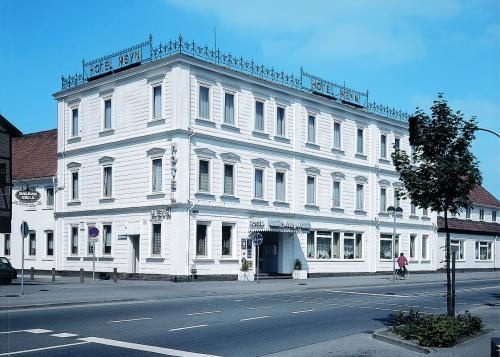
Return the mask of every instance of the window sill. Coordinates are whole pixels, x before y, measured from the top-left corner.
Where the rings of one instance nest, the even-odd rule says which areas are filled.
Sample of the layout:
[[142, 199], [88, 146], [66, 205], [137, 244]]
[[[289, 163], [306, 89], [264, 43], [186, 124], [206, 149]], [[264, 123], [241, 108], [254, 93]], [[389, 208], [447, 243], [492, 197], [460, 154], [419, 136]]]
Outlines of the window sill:
[[105, 256], [98, 257], [100, 258], [97, 260], [102, 261], [114, 261], [114, 257], [105, 255]]
[[199, 262], [204, 263], [214, 263], [215, 261], [215, 259], [211, 258], [196, 257], [194, 261], [195, 263]]
[[343, 150], [339, 148], [332, 148], [331, 151], [334, 154], [343, 155], [345, 154], [344, 150]]
[[202, 192], [198, 192], [193, 196], [198, 199], [210, 200], [215, 201], [215, 195], [214, 195], [210, 193]]
[[223, 201], [240, 202], [240, 199], [237, 197], [233, 195], [221, 195], [220, 198]]
[[305, 204], [304, 206], [306, 210], [310, 210], [319, 211], [319, 206], [315, 204]]
[[273, 202], [274, 206], [279, 207], [288, 207], [291, 205], [287, 202], [285, 201], [281, 201], [277, 200]]
[[361, 258], [350, 259], [342, 258], [327, 258], [323, 259], [319, 258], [308, 258], [307, 261], [310, 262], [364, 262], [365, 260]]
[[427, 216], [422, 216], [421, 219], [424, 220], [431, 220], [431, 218]]
[[344, 209], [340, 207], [332, 207], [331, 210], [331, 212], [338, 213], [344, 213]]
[[[85, 256], [83, 257], [83, 261], [93, 261], [94, 259], [94, 258], [91, 254], [90, 256]], [[97, 261], [99, 257], [97, 256], [95, 256], [95, 259]]]
[[428, 263], [432, 262], [428, 259], [424, 259], [420, 260], [420, 263]]
[[223, 123], [221, 125], [221, 129], [222, 129], [234, 132], [240, 132], [240, 129], [234, 125], [233, 124]]
[[45, 261], [54, 261], [54, 258], [43, 258], [40, 260]]
[[76, 143], [81, 141], [81, 137], [79, 136], [74, 136], [76, 137], [72, 137], [67, 140], [68, 145], [69, 144]]
[[391, 161], [385, 158], [379, 158], [379, 163], [390, 165], [391, 163]]
[[163, 192], [152, 192], [146, 195], [147, 199], [155, 199], [164, 198], [166, 194]]
[[81, 259], [81, 257], [77, 256], [67, 256], [66, 259], [68, 261], [80, 261]]
[[357, 209], [353, 212], [357, 215], [365, 215], [366, 217], [367, 213], [365, 210], [363, 210]]
[[215, 128], [216, 126], [216, 124], [212, 121], [210, 119], [204, 118], [196, 118], [195, 120], [195, 124], [212, 127]]
[[389, 217], [389, 214], [386, 212], [385, 212], [382, 211], [377, 214], [381, 217]]
[[106, 129], [100, 132], [99, 133], [99, 137], [104, 137], [114, 135], [115, 131], [114, 129]]
[[113, 197], [103, 197], [99, 199], [99, 203], [110, 203], [115, 201], [115, 198]]
[[266, 133], [262, 131], [255, 130], [251, 132], [253, 136], [262, 138], [269, 139], [269, 134]]
[[320, 150], [320, 145], [319, 145], [315, 143], [310, 142], [306, 142], [305, 146], [308, 148], [314, 149], [316, 150]]
[[76, 201], [71, 201], [67, 202], [67, 205], [70, 206], [74, 206], [81, 205], [81, 201], [78, 201], [74, 200]]
[[492, 263], [493, 261], [492, 259], [484, 260], [478, 259], [474, 259], [474, 262], [483, 263]]
[[36, 260], [36, 256], [28, 256], [24, 258], [26, 259], [24, 260], [29, 261], [34, 261]]
[[152, 127], [165, 124], [166, 120], [162, 118], [153, 118], [147, 123], [147, 127]]
[[239, 263], [239, 259], [230, 257], [226, 257], [228, 258], [221, 258], [219, 261], [222, 263]]
[[282, 136], [281, 136], [277, 135], [279, 136], [274, 136], [274, 140], [279, 142], [286, 143], [290, 143], [290, 139], [286, 137]]
[[45, 207], [41, 209], [43, 210], [53, 210], [54, 209], [52, 205], [51, 207]]
[[418, 219], [419, 217], [417, 215], [411, 214], [409, 215], [409, 219]]
[[268, 206], [269, 204], [267, 200], [258, 198], [255, 198], [251, 200], [251, 203], [255, 205]]
[[149, 256], [151, 257], [146, 257], [146, 262], [149, 263], [161, 263], [165, 261], [165, 258], [160, 256]]
[[364, 160], [367, 160], [367, 155], [360, 153], [356, 153], [355, 155], [355, 159], [356, 158]]

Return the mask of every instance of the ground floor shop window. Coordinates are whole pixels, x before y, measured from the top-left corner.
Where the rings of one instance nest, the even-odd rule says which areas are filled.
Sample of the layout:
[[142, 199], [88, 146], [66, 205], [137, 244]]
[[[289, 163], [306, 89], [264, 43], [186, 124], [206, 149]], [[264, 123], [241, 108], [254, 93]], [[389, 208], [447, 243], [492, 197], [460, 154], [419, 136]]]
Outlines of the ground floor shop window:
[[[362, 259], [362, 233], [347, 233], [327, 231], [310, 231], [307, 236], [307, 257], [313, 259]], [[341, 255], [341, 250], [344, 253]]]
[[152, 227], [152, 254], [155, 255], [160, 255], [161, 253], [161, 224], [153, 224]]
[[395, 250], [394, 255], [393, 253], [391, 258], [392, 245], [392, 241], [393, 235], [389, 234], [381, 234], [380, 237], [380, 259], [383, 260], [391, 260], [395, 258], [399, 255], [399, 236], [396, 235], [394, 242]]
[[480, 260], [491, 260], [491, 256], [492, 246], [491, 242], [480, 241], [476, 241], [475, 246], [475, 259]]
[[344, 233], [343, 246], [344, 244], [344, 259], [358, 259], [362, 258], [362, 234], [358, 233], [357, 234], [351, 233]]
[[464, 241], [462, 240], [451, 240], [450, 245], [451, 243], [451, 251], [452, 253], [455, 252], [455, 258], [461, 260], [465, 259], [464, 258]]
[[204, 223], [199, 223], [197, 224], [196, 237], [196, 255], [199, 256], [207, 256], [207, 241], [208, 241], [207, 237], [208, 225]]

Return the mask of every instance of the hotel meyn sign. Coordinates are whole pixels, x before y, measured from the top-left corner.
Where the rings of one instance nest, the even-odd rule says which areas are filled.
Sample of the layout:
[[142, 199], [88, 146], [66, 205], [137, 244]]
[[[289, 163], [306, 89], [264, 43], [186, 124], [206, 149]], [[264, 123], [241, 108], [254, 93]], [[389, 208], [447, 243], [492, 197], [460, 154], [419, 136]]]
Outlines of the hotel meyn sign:
[[27, 186], [26, 187], [16, 192], [15, 196], [17, 200], [18, 201], [13, 203], [17, 204], [32, 207], [41, 204], [40, 200], [41, 196], [40, 192], [35, 189], [37, 188], [33, 187]]

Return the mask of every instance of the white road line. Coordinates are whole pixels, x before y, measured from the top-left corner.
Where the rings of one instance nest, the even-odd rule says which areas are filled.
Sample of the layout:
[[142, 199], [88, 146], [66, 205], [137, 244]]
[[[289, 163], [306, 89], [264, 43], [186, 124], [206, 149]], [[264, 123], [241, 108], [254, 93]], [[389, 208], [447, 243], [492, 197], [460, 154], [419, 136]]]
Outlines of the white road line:
[[263, 306], [259, 307], [249, 307], [246, 309], [253, 310], [260, 309], [264, 309], [275, 308], [275, 306]]
[[121, 341], [102, 338], [94, 337], [88, 337], [80, 339], [81, 340], [93, 343], [111, 346], [124, 348], [141, 351], [150, 352], [158, 354], [173, 356], [178, 357], [216, 357], [218, 356], [183, 351], [160, 347], [140, 344], [125, 342]]
[[239, 321], [247, 321], [261, 319], [267, 318], [271, 317], [268, 315], [263, 316], [255, 317], [242, 319]]
[[84, 342], [79, 342], [61, 345], [46, 347], [19, 351], [9, 352], [0, 354], [0, 356], [9, 356], [19, 354], [34, 352], [47, 350], [61, 348], [79, 345], [91, 343], [86, 341]]
[[0, 334], [9, 334], [13, 333], [26, 332], [26, 330], [16, 330], [12, 331], [6, 331], [0, 332]]
[[50, 336], [62, 338], [74, 337], [78, 336], [77, 334], [67, 333], [59, 333], [57, 334], [53, 334]]
[[192, 316], [208, 314], [221, 313], [221, 311], [208, 311], [204, 312], [189, 313], [185, 314], [188, 316]]
[[393, 294], [375, 293], [355, 292], [346, 291], [336, 290], [329, 290], [329, 292], [336, 293], [346, 294], [357, 295], [377, 296], [389, 297], [393, 297], [406, 298], [411, 297], [411, 295], [399, 295]]
[[246, 300], [241, 299], [235, 299], [232, 301], [237, 302], [242, 302]]
[[175, 328], [169, 330], [170, 332], [175, 331], [191, 329], [205, 327], [209, 325], [205, 324], [202, 324], [200, 325], [189, 326], [185, 327]]
[[144, 318], [137, 318], [131, 319], [119, 320], [109, 321], [106, 323], [116, 323], [127, 322], [134, 321], [149, 320], [153, 318], [147, 317]]
[[39, 334], [54, 332], [52, 330], [40, 329], [28, 329], [26, 330], [23, 331], [30, 333]]
[[305, 313], [309, 312], [318, 311], [318, 309], [307, 309], [309, 310], [295, 311], [291, 312], [291, 314], [298, 314]]

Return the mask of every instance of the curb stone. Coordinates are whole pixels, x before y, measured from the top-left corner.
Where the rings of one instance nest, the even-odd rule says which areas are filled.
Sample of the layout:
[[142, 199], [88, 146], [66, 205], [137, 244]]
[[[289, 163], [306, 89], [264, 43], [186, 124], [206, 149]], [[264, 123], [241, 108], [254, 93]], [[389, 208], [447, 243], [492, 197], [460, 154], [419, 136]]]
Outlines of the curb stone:
[[98, 300], [76, 301], [70, 302], [52, 303], [48, 303], [25, 305], [17, 305], [4, 307], [0, 307], [0, 312], [15, 310], [33, 309], [37, 309], [55, 307], [69, 306], [78, 305], [84, 305], [101, 304], [108, 303], [127, 302], [138, 301], [137, 299], [131, 298], [125, 298], [123, 299], [110, 299]]
[[377, 340], [391, 344], [416, 352], [426, 354], [428, 354], [432, 351], [424, 347], [419, 346], [412, 342], [400, 339], [387, 334], [388, 328], [382, 328], [374, 331], [372, 337]]

